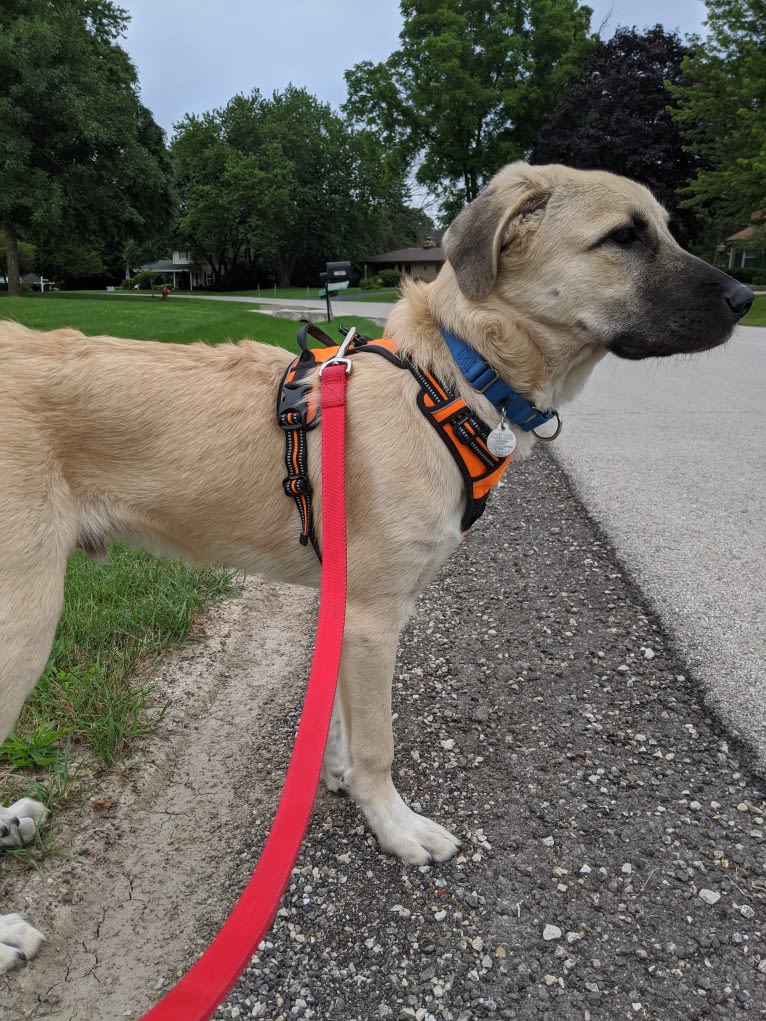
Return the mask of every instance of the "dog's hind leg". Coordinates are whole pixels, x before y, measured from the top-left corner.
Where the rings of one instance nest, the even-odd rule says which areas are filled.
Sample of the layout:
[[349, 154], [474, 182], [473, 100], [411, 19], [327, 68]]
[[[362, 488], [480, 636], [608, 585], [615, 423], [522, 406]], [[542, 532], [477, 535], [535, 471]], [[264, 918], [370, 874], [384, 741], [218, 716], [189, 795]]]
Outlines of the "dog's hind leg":
[[54, 565], [41, 551], [27, 558], [12, 556], [4, 559], [4, 543], [0, 541], [0, 741], [4, 740], [13, 728], [25, 700], [32, 690], [46, 665], [54, 639], [57, 624], [63, 605], [63, 587], [65, 560], [56, 556]]
[[[11, 543], [9, 530], [0, 539], [0, 741], [4, 740], [13, 727], [26, 697], [30, 693], [46, 664], [63, 604], [63, 586], [65, 559], [50, 539], [36, 546], [29, 535], [20, 536], [18, 528]], [[19, 967], [36, 953], [43, 938], [39, 932], [16, 914], [0, 915], [0, 974]], [[38, 827], [47, 819], [48, 810], [38, 802], [27, 797], [4, 808], [0, 807], [0, 847], [17, 847], [32, 840]]]
[[[33, 557], [31, 563], [23, 564], [23, 557], [17, 555], [0, 562], [0, 743], [12, 730], [26, 698], [43, 672], [54, 640], [56, 628], [63, 604], [63, 582], [65, 563], [60, 561], [52, 571], [43, 554]], [[0, 848], [20, 846], [33, 840], [37, 827], [47, 818], [47, 810], [37, 802], [26, 798], [6, 808], [0, 807]], [[3, 551], [0, 543], [0, 558]]]
[[341, 692], [349, 728], [351, 768], [348, 776], [350, 793], [362, 809], [383, 850], [393, 854], [413, 865], [449, 859], [459, 847], [459, 840], [437, 823], [412, 811], [404, 802], [394, 786], [391, 774], [394, 749], [391, 713], [392, 685], [398, 633], [404, 621], [376, 608], [349, 601], [341, 673]]
[[342, 698], [339, 691], [336, 695], [322, 766], [321, 779], [325, 786], [330, 792], [340, 795], [348, 795], [348, 778], [351, 768], [351, 756], [348, 735], [348, 730]]

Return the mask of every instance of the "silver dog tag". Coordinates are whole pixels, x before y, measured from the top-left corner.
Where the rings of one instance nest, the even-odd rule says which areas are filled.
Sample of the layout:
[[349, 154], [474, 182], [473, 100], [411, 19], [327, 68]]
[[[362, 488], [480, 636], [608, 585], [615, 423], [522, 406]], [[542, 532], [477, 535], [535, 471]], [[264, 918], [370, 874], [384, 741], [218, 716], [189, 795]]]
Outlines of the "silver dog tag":
[[516, 437], [514, 432], [507, 424], [504, 417], [499, 424], [490, 433], [487, 438], [487, 447], [493, 455], [503, 458], [508, 457], [514, 450], [516, 446]]

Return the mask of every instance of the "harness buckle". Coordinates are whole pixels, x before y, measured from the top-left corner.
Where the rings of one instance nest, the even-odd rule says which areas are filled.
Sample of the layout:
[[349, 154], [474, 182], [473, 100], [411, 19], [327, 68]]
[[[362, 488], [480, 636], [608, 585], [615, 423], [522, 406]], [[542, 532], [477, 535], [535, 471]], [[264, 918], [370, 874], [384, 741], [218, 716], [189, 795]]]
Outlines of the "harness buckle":
[[283, 480], [283, 487], [286, 495], [294, 497], [304, 495], [311, 492], [311, 488], [309, 480], [305, 475], [298, 475], [296, 476], [288, 477]]
[[304, 418], [302, 412], [298, 409], [292, 409], [282, 413], [278, 416], [278, 424], [283, 431], [294, 431], [305, 428]]
[[474, 383], [471, 384], [476, 391], [484, 395], [488, 389], [501, 379], [499, 373], [493, 370], [490, 370], [492, 374], [488, 381], [479, 387]]

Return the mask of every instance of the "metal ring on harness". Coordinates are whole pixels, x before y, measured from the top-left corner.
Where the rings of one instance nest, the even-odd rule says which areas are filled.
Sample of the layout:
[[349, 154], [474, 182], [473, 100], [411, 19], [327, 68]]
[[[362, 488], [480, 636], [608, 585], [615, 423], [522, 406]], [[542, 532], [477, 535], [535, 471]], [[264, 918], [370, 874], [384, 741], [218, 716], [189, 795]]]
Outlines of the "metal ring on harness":
[[[532, 430], [534, 436], [539, 440], [543, 442], [552, 442], [558, 437], [562, 429], [562, 425], [563, 425], [561, 417], [558, 412], [554, 410], [553, 412], [553, 416], [556, 420], [557, 426], [554, 433], [548, 436], [539, 434], [536, 429]], [[553, 419], [549, 419], [550, 422]]]

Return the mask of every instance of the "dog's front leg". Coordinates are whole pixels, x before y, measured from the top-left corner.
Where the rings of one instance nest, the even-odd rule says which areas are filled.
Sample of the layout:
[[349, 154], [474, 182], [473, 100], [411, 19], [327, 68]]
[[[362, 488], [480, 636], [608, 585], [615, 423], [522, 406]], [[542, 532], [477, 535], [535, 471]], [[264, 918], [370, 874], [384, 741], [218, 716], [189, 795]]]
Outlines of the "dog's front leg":
[[403, 801], [393, 783], [391, 773], [394, 751], [391, 712], [392, 682], [398, 634], [403, 622], [378, 609], [349, 602], [341, 671], [341, 696], [350, 750], [348, 784], [352, 796], [362, 809], [382, 849], [413, 865], [449, 859], [459, 847], [459, 840], [437, 823], [412, 811]]

